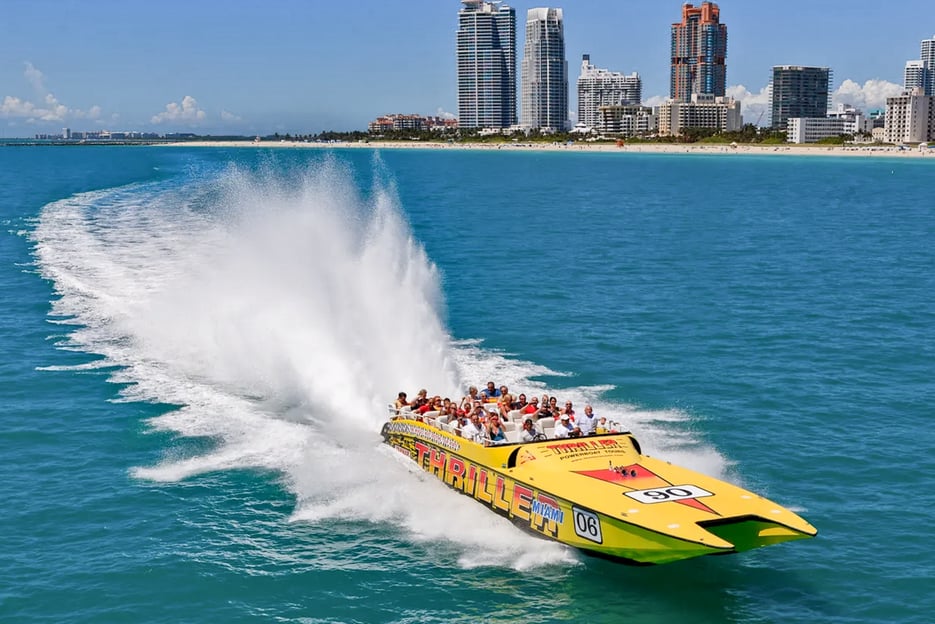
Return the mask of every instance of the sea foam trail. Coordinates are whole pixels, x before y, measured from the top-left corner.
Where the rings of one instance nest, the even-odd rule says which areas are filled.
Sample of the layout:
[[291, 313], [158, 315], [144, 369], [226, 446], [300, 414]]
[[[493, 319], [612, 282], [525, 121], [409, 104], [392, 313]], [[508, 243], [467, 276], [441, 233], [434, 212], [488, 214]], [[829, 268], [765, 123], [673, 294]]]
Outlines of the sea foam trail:
[[[453, 541], [463, 549], [461, 564], [527, 566], [576, 560], [565, 548], [526, 537], [483, 508], [402, 465], [392, 453], [381, 453], [377, 432], [388, 402], [398, 389], [430, 388], [432, 392], [459, 398], [465, 383], [493, 379], [530, 394], [555, 393], [533, 378], [555, 371], [486, 349], [475, 341], [453, 342], [442, 320], [444, 304], [437, 270], [413, 236], [377, 163], [371, 193], [360, 193], [350, 171], [331, 161], [308, 168], [270, 167], [264, 170], [230, 168], [159, 182], [84, 194], [45, 206], [33, 234], [37, 265], [57, 290], [51, 313], [76, 325], [60, 346], [102, 355], [99, 366], [117, 366], [113, 381], [126, 382], [121, 399], [181, 405], [151, 421], [152, 429], [215, 439], [214, 448], [189, 458], [168, 456], [156, 466], [135, 468], [135, 477], [169, 482], [216, 470], [259, 468], [277, 470], [298, 499], [294, 520], [314, 522], [344, 518], [396, 523], [416, 539]], [[723, 473], [725, 462], [715, 451], [656, 424], [687, 419], [683, 412], [646, 412], [600, 400], [607, 387], [563, 388], [560, 397], [594, 404], [597, 410], [640, 432], [645, 448], [677, 451], [687, 464], [713, 474]], [[507, 526], [501, 544], [479, 544], [449, 527], [464, 517], [477, 526]]]

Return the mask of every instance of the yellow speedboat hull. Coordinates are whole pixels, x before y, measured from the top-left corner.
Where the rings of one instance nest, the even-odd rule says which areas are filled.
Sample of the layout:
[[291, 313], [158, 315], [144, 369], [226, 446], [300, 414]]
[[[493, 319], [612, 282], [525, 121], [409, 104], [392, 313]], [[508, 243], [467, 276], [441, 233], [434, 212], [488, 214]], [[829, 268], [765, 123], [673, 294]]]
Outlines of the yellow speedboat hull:
[[628, 433], [494, 446], [483, 446], [420, 421], [395, 418], [383, 426], [383, 440], [457, 491], [474, 498], [529, 532], [573, 546], [587, 553], [635, 564], [659, 564], [706, 555], [732, 553], [816, 535], [818, 531], [798, 515], [764, 498], [730, 484], [642, 454], [635, 438]]

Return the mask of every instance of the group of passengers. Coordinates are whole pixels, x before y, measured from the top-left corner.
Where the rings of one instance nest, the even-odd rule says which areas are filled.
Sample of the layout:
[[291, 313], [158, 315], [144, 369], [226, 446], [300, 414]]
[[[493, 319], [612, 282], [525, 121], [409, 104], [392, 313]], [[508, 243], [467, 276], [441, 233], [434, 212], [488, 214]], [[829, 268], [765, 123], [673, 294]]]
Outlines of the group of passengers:
[[[572, 401], [566, 401], [561, 409], [556, 398], [543, 393], [541, 399], [533, 395], [528, 401], [525, 392], [514, 397], [506, 385], [497, 386], [492, 380], [480, 391], [474, 386], [469, 387], [467, 394], [458, 402], [437, 395], [429, 397], [425, 389], [420, 390], [411, 402], [406, 392], [400, 392], [394, 404], [396, 413], [402, 415], [409, 411], [418, 420], [437, 421], [445, 416], [444, 421], [453, 424], [454, 433], [482, 444], [502, 444], [507, 442], [505, 423], [510, 421], [511, 415], [518, 411], [522, 419], [522, 427], [518, 435], [521, 442], [529, 442], [544, 438], [544, 428], [537, 424], [541, 421], [550, 420], [554, 425], [553, 439], [570, 438], [612, 432], [613, 430], [605, 417], [597, 418], [591, 405], [585, 405], [580, 415], [574, 410]], [[495, 404], [495, 409], [489, 409], [490, 404]]]

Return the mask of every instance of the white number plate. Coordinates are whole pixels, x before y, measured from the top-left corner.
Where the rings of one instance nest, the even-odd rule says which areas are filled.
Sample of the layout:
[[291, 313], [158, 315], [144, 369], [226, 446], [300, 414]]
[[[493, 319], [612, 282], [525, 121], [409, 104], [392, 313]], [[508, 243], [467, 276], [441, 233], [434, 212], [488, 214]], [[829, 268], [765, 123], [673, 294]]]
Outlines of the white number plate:
[[600, 521], [597, 515], [591, 512], [572, 506], [575, 532], [579, 536], [599, 544], [602, 543], [602, 537]]
[[648, 504], [677, 501], [679, 500], [700, 498], [713, 495], [712, 493], [693, 485], [680, 485], [676, 486], [672, 486], [626, 492], [626, 495], [640, 502]]

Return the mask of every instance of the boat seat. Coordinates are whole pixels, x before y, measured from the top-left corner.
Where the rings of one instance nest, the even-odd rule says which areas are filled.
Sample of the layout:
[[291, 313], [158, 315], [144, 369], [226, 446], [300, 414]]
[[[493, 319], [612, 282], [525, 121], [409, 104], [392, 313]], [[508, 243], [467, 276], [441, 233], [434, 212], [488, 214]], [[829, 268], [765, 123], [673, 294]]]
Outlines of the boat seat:
[[484, 404], [483, 405], [484, 409], [486, 410], [490, 413], [499, 413], [499, 411], [498, 407], [496, 403], [486, 403]]
[[516, 430], [505, 430], [505, 436], [508, 443], [515, 444], [520, 442], [520, 432]]
[[423, 414], [423, 418], [427, 420], [433, 420], [433, 421], [438, 417], [439, 413], [439, 411], [435, 410], [433, 411], [428, 411]]
[[508, 414], [508, 418], [511, 420], [515, 421], [520, 419], [522, 414], [520, 410], [511, 410]]

